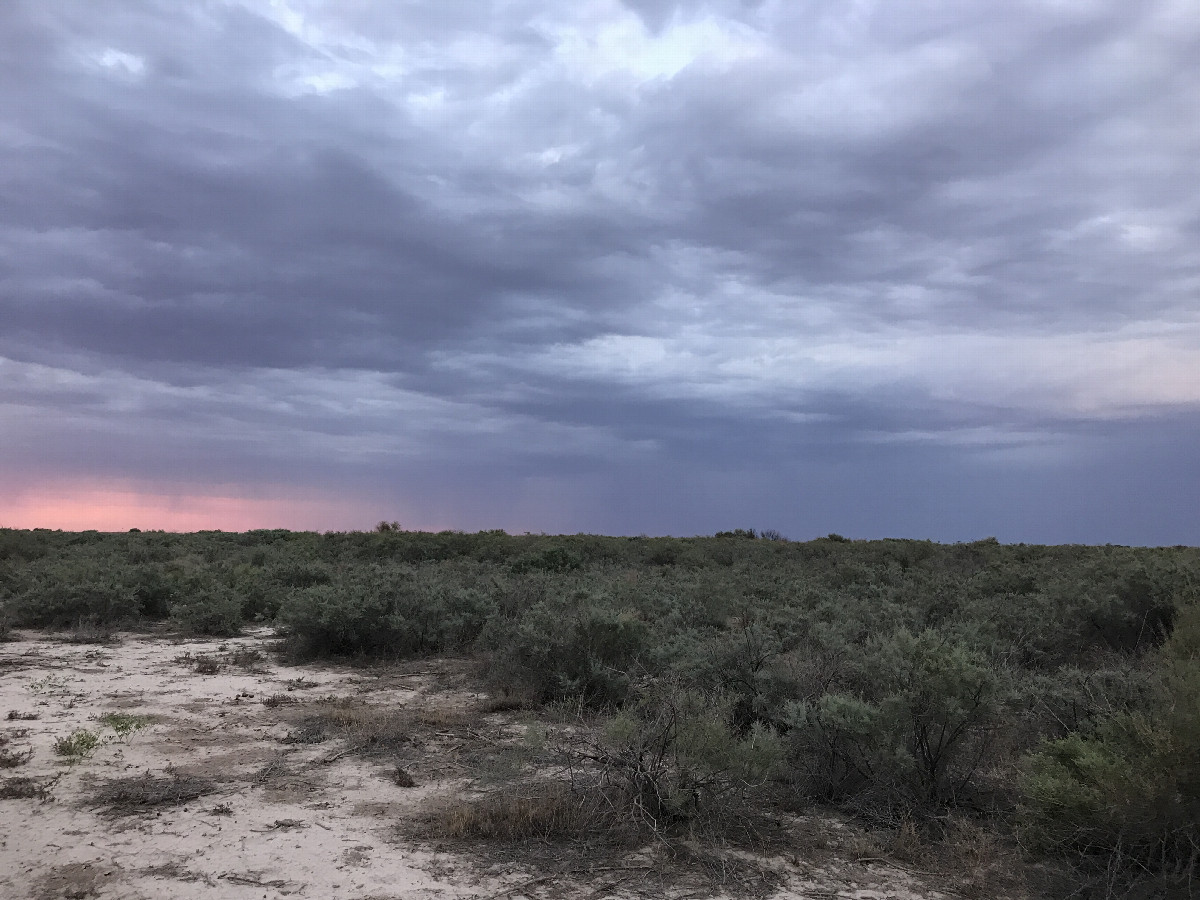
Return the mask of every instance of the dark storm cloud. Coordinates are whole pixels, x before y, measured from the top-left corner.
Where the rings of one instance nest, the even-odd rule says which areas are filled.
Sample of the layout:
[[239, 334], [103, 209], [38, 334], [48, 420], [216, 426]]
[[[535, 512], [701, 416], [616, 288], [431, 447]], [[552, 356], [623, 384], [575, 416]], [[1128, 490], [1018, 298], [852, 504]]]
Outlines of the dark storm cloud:
[[[1129, 434], [1183, 435], [1200, 401], [1200, 248], [1200, 78], [1200, 17], [1185, 3], [749, 3], [452, 4], [68, 2], [26, 2], [0, 8], [0, 405], [6, 436], [0, 452], [13, 478], [103, 476], [293, 482], [408, 500], [445, 524], [696, 531], [761, 514], [786, 531], [811, 529], [849, 509], [842, 530], [972, 537], [989, 515], [1018, 538], [1046, 515], [1022, 506], [1023, 485], [1138, 464]], [[969, 494], [985, 515], [950, 514], [947, 498]], [[1200, 524], [1174, 512], [1180, 539], [1200, 540]], [[1130, 532], [1129, 539], [1158, 540], [1163, 528]]]

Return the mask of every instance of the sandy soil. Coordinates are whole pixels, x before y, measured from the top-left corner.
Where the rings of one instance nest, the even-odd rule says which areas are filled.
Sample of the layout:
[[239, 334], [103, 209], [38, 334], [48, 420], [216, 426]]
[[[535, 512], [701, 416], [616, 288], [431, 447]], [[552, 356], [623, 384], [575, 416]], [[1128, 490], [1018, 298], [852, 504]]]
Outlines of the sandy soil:
[[[0, 646], [0, 718], [0, 761], [0, 794], [37, 794], [0, 799], [0, 899], [84, 898], [241, 900], [290, 897], [348, 900], [491, 898], [717, 897], [717, 889], [666, 890], [599, 873], [550, 876], [522, 861], [437, 850], [408, 839], [400, 826], [435, 801], [471, 789], [471, 780], [457, 760], [455, 734], [439, 732], [434, 712], [468, 708], [476, 701], [454, 660], [425, 661], [408, 667], [366, 670], [323, 665], [283, 665], [266, 652], [267, 632], [229, 640], [175, 640], [160, 636], [124, 635], [118, 645], [71, 644], [34, 634]], [[316, 698], [350, 698], [373, 707], [420, 711], [432, 724], [409, 766], [415, 785], [397, 784], [395, 761], [351, 752], [346, 737], [306, 740], [301, 712]], [[946, 895], [923, 885], [920, 875], [876, 863], [838, 864], [793, 856], [755, 862], [776, 871], [779, 900], [935, 900]], [[181, 802], [104, 804], [99, 801], [116, 785], [175, 788], [185, 798], [197, 784], [208, 792]], [[83, 729], [100, 739], [90, 753], [72, 758], [55, 751], [55, 743]], [[514, 729], [500, 715], [479, 724], [500, 734]], [[220, 670], [206, 675], [197, 658], [218, 662]]]

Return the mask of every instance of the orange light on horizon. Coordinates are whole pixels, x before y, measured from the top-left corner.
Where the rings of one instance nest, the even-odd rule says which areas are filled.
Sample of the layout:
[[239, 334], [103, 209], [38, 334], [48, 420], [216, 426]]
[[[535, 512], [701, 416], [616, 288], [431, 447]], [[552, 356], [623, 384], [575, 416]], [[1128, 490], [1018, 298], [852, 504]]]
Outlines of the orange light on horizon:
[[357, 509], [351, 499], [308, 494], [291, 497], [247, 497], [189, 493], [169, 493], [83, 486], [75, 491], [59, 487], [52, 489], [28, 489], [8, 495], [0, 491], [0, 527], [112, 531], [127, 531], [132, 528], [181, 532], [205, 530], [242, 531], [263, 528], [284, 528], [292, 530], [361, 530], [371, 528], [378, 520], [365, 505]]

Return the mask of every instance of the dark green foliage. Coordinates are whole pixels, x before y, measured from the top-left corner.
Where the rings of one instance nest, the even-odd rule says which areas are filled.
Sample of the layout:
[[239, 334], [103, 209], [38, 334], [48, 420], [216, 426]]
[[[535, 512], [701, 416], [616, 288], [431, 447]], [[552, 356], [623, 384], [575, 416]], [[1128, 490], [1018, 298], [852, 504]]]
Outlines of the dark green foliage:
[[205, 583], [195, 578], [191, 583], [184, 587], [172, 606], [170, 619], [172, 624], [185, 634], [221, 636], [232, 636], [240, 633], [242, 622], [242, 600], [231, 588], [219, 582]]
[[731, 726], [730, 701], [719, 694], [704, 694], [667, 683], [645, 690], [630, 704], [606, 723], [601, 744], [591, 747], [587, 757], [599, 764], [603, 778], [616, 790], [617, 803], [642, 826], [658, 833], [678, 823], [713, 823], [740, 812], [747, 798], [777, 774], [783, 762], [783, 745], [775, 731], [759, 724], [742, 734]]
[[793, 740], [810, 791], [829, 800], [854, 800], [856, 805], [906, 815], [936, 811], [970, 800], [981, 765], [990, 761], [990, 739], [1005, 701], [1004, 678], [981, 653], [931, 630], [915, 634], [901, 629], [888, 637], [870, 641], [853, 661], [853, 671], [844, 683], [857, 689], [827, 692], [814, 702], [797, 704], [792, 710]]
[[605, 706], [619, 703], [628, 697], [649, 630], [635, 610], [620, 610], [599, 598], [580, 593], [566, 599], [544, 600], [508, 619], [493, 621], [483, 640], [495, 657], [494, 677], [547, 700], [579, 696], [592, 705]]
[[581, 564], [579, 557], [562, 547], [551, 547], [537, 552], [522, 554], [509, 564], [509, 569], [515, 574], [524, 574], [535, 571], [550, 572], [563, 572], [580, 568]]
[[1088, 729], [1048, 743], [1030, 757], [1023, 785], [1026, 797], [1023, 813], [1023, 837], [1033, 848], [1074, 858], [1106, 893], [1121, 885], [1151, 895], [1200, 891], [1200, 605], [1193, 604], [1181, 611], [1177, 628], [1162, 650], [1156, 688], [1148, 703], [1136, 709], [1118, 709]]
[[0, 528], [0, 561], [30, 561], [42, 558], [51, 552], [51, 543], [42, 539], [43, 530], [27, 531], [4, 528]]
[[462, 648], [475, 638], [495, 609], [494, 601], [467, 572], [436, 567], [421, 571], [408, 566], [372, 564], [341, 572], [328, 582], [296, 591], [284, 602], [279, 614], [280, 624], [288, 631], [294, 650], [303, 655], [337, 655], [374, 654], [394, 656]]
[[131, 567], [114, 565], [108, 560], [89, 555], [77, 560], [51, 560], [38, 566], [11, 601], [10, 609], [17, 624], [28, 626], [62, 628], [82, 623], [102, 624], [131, 622], [141, 618], [142, 606], [139, 591], [139, 572]]

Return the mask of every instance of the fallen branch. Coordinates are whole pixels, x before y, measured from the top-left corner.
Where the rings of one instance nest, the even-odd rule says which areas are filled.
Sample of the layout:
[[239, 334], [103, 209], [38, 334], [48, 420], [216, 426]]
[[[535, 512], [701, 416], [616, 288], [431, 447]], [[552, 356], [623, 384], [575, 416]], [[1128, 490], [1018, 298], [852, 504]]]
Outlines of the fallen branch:
[[328, 765], [344, 757], [361, 749], [361, 747], [356, 745], [342, 750], [338, 752], [315, 761], [319, 765]]
[[499, 898], [505, 897], [529, 887], [548, 881], [561, 876], [555, 875], [548, 875], [532, 879], [481, 899], [482, 900], [499, 900]]
[[219, 878], [238, 884], [260, 887], [280, 888], [285, 887], [290, 883], [286, 880], [282, 879], [277, 879], [269, 881], [265, 881], [249, 876], [244, 876], [233, 873], [226, 873], [219, 876]]

